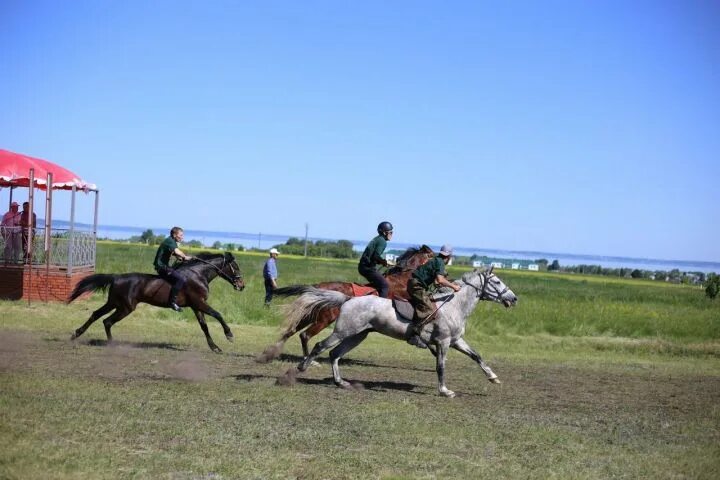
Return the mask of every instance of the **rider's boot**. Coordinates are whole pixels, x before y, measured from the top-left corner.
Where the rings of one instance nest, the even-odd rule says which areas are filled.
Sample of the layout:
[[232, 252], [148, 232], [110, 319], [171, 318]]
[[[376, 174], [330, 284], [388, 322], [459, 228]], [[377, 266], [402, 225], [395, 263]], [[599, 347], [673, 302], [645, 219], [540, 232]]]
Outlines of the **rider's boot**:
[[170, 308], [176, 312], [181, 312], [182, 308], [177, 304], [177, 295], [171, 295], [169, 301], [168, 305], [169, 307]]
[[418, 348], [425, 349], [428, 347], [422, 339], [421, 340], [420, 334], [422, 330], [422, 326], [421, 322], [417, 321], [409, 328], [411, 335], [407, 340], [407, 344], [408, 343]]

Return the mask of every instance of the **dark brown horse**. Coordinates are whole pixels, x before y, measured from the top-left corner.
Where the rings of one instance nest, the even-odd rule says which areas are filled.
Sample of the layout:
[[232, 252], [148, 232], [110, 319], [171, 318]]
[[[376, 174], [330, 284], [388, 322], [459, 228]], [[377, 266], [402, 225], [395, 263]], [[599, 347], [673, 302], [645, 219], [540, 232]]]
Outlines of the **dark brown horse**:
[[[306, 329], [300, 333], [300, 340], [305, 358], [309, 355], [308, 341], [335, 321], [339, 314], [339, 308], [327, 308], [319, 311], [315, 315], [306, 317], [285, 326], [280, 338], [276, 343], [266, 348], [255, 360], [262, 362], [267, 362], [279, 356], [286, 341], [297, 332]], [[408, 301], [407, 288], [407, 282], [415, 269], [429, 260], [434, 254], [433, 250], [425, 244], [418, 248], [408, 248], [397, 260], [397, 264], [388, 270], [384, 275], [389, 285], [389, 292], [390, 298], [400, 298]], [[338, 291], [350, 297], [371, 294], [377, 295], [377, 291], [368, 284], [362, 286], [348, 282], [324, 282], [314, 285], [314, 287], [326, 290]], [[273, 295], [286, 297], [299, 295], [304, 292], [305, 286], [301, 285], [294, 285], [273, 290]]]
[[[114, 310], [114, 312], [103, 320], [108, 342], [112, 342], [111, 328], [116, 323], [134, 311], [139, 303], [146, 303], [160, 307], [169, 308], [168, 303], [170, 283], [156, 275], [141, 273], [129, 273], [125, 274], [95, 274], [80, 280], [67, 300], [68, 304], [86, 292], [109, 289], [107, 302], [92, 314], [88, 320], [72, 334], [72, 339], [79, 337], [98, 319]], [[222, 254], [202, 253], [190, 260], [181, 264], [177, 269], [187, 280], [178, 297], [177, 305], [186, 306], [192, 309], [205, 335], [210, 349], [219, 354], [221, 350], [211, 338], [204, 316], [208, 314], [219, 321], [228, 340], [233, 341], [233, 334], [221, 314], [208, 305], [209, 283], [218, 276], [226, 280], [237, 290], [241, 291], [245, 286], [239, 267], [231, 253], [226, 252]]]

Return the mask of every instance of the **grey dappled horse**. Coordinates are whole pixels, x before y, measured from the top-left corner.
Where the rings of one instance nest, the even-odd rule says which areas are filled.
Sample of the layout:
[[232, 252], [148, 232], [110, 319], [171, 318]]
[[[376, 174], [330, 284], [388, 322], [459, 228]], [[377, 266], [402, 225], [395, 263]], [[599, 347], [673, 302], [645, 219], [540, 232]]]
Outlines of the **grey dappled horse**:
[[[411, 322], [397, 314], [390, 300], [374, 296], [350, 297], [338, 292], [310, 287], [291, 305], [289, 320], [299, 317], [312, 316], [315, 312], [328, 307], [341, 307], [333, 333], [315, 346], [310, 354], [297, 368], [304, 372], [319, 354], [331, 348], [330, 356], [334, 380], [337, 386], [348, 388], [350, 384], [341, 378], [338, 364], [340, 359], [364, 340], [370, 332], [375, 331], [399, 340], [406, 340], [412, 335]], [[457, 283], [463, 288], [438, 309], [435, 320], [425, 325], [420, 337], [436, 357], [436, 366], [439, 394], [452, 398], [456, 394], [445, 386], [444, 371], [445, 361], [449, 348], [453, 348], [465, 354], [477, 362], [492, 383], [501, 383], [497, 376], [463, 338], [467, 319], [480, 300], [500, 302], [506, 307], [513, 307], [517, 302], [517, 297], [491, 270], [486, 272], [475, 270], [464, 274]]]

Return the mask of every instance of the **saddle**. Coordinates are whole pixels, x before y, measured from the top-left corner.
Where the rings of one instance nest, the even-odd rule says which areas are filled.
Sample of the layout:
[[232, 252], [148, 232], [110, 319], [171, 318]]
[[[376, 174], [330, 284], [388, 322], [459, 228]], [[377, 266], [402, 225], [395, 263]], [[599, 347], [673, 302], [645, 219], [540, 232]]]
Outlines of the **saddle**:
[[378, 295], [377, 290], [373, 287], [365, 285], [360, 285], [355, 283], [351, 283], [352, 293], [353, 291], [353, 296]]
[[[407, 320], [412, 321], [414, 316], [415, 309], [410, 302], [399, 298], [393, 298], [392, 303], [394, 309], [395, 309], [399, 316]], [[451, 299], [454, 295], [454, 293], [441, 292], [437, 292], [431, 296], [431, 297], [435, 305], [435, 310], [432, 315], [447, 301]]]

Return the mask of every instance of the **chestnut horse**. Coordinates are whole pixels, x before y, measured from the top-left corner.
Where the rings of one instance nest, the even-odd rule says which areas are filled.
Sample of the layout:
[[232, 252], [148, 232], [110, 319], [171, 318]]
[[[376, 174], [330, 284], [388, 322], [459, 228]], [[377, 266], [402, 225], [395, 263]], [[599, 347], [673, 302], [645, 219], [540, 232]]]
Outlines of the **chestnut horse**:
[[[339, 313], [339, 308], [334, 307], [320, 309], [315, 315], [297, 319], [293, 322], [287, 324], [279, 339], [275, 344], [268, 347], [255, 359], [263, 364], [277, 358], [281, 352], [286, 341], [293, 335], [301, 330], [300, 339], [305, 358], [310, 354], [308, 346], [309, 340], [335, 321]], [[408, 301], [407, 282], [414, 270], [425, 263], [434, 256], [433, 250], [425, 244], [418, 248], [410, 247], [397, 259], [396, 265], [389, 269], [384, 275], [389, 285], [389, 292], [390, 298], [400, 298]], [[372, 294], [377, 296], [377, 291], [368, 284], [362, 286], [348, 282], [323, 282], [312, 286], [320, 289], [336, 291], [350, 297]], [[302, 295], [306, 286], [300, 285], [293, 285], [274, 290], [272, 295], [283, 297]]]
[[[155, 306], [169, 308], [168, 303], [170, 283], [156, 275], [141, 273], [129, 273], [125, 274], [95, 274], [82, 279], [76, 286], [66, 302], [71, 302], [86, 292], [109, 289], [108, 299], [106, 303], [92, 314], [88, 320], [72, 334], [71, 339], [75, 339], [84, 333], [90, 325], [98, 319], [114, 310], [114, 312], [103, 320], [108, 342], [112, 342], [111, 327], [116, 323], [134, 311], [139, 303], [147, 303]], [[226, 280], [237, 290], [242, 291], [245, 285], [239, 267], [231, 253], [226, 252], [221, 254], [201, 253], [192, 259], [181, 264], [176, 269], [186, 277], [187, 282], [179, 294], [177, 303], [181, 306], [187, 306], [192, 309], [204, 333], [210, 349], [218, 354], [222, 351], [211, 338], [204, 316], [206, 314], [216, 318], [221, 325], [228, 340], [233, 341], [233, 334], [221, 314], [208, 305], [209, 283], [218, 276]]]

